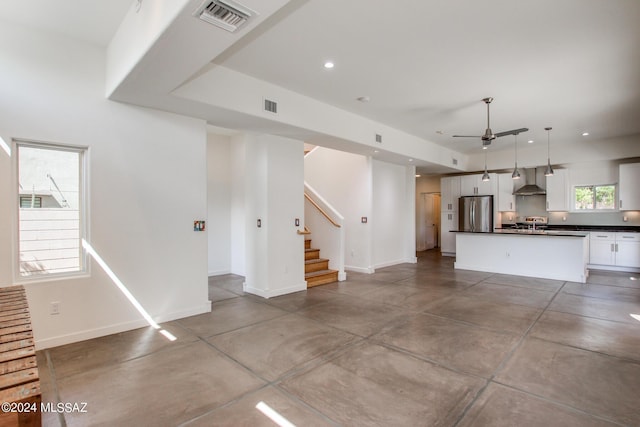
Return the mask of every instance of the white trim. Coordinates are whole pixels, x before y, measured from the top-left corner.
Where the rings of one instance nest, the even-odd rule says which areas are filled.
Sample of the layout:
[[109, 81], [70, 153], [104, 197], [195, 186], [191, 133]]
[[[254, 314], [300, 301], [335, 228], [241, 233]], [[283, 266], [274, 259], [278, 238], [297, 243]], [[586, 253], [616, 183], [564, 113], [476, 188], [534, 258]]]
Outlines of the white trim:
[[640, 273], [640, 268], [628, 267], [620, 266], [600, 265], [592, 264], [588, 264], [587, 267], [589, 270], [608, 271], [629, 272], [636, 273]]
[[[45, 349], [105, 336], [128, 331], [149, 326], [148, 322], [141, 318], [135, 320], [72, 333], [39, 340], [36, 340], [35, 347], [37, 351]], [[206, 313], [211, 311], [211, 301], [208, 301], [202, 305], [179, 311], [158, 316], [153, 317], [159, 323], [169, 322], [174, 320]]]
[[377, 264], [374, 265], [374, 269], [383, 268], [400, 264], [405, 263], [407, 262], [404, 260], [394, 260], [392, 261], [387, 261]]
[[264, 290], [251, 287], [246, 284], [246, 282], [243, 283], [243, 290], [244, 292], [256, 295], [266, 299], [283, 295], [306, 290], [307, 288], [307, 282], [303, 281], [301, 284], [285, 288], [273, 290]]
[[345, 281], [347, 279], [347, 275], [346, 272], [343, 271], [338, 273], [338, 281]]
[[370, 267], [363, 267], [351, 266], [345, 265], [345, 270], [368, 274], [370, 274], [375, 273], [375, 269]]
[[231, 270], [219, 270], [215, 271], [209, 271], [208, 273], [208, 277], [218, 276], [222, 275], [231, 274]]

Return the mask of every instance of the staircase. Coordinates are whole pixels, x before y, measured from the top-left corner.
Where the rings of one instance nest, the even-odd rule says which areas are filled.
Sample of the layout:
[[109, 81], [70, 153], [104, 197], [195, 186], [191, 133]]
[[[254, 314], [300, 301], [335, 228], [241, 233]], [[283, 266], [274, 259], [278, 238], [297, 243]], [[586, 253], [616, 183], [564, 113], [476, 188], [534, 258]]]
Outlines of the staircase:
[[305, 279], [307, 282], [307, 288], [330, 283], [337, 282], [338, 280], [338, 271], [334, 270], [330, 270], [328, 266], [329, 260], [320, 258], [320, 250], [318, 249], [311, 248], [311, 239], [305, 239]]

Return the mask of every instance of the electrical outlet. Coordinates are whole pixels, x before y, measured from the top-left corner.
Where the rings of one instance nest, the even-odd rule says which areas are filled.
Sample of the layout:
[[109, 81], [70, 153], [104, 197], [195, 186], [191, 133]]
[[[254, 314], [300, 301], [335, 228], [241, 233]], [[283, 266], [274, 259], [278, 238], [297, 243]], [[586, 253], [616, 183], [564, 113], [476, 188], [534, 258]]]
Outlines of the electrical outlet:
[[50, 303], [50, 315], [56, 315], [60, 314], [60, 302], [56, 301]]

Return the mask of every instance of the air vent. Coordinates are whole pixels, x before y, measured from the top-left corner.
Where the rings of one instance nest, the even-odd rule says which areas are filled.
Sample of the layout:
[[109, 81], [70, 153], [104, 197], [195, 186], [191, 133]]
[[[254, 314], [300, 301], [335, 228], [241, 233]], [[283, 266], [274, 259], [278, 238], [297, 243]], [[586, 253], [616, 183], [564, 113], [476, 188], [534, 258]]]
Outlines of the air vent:
[[243, 6], [229, 0], [207, 0], [197, 10], [194, 15], [204, 21], [230, 32], [234, 32], [249, 20], [249, 18], [256, 13]]
[[381, 143], [382, 143], [382, 135], [378, 134], [376, 134], [375, 137], [376, 142]]
[[277, 102], [264, 98], [264, 110], [272, 113], [277, 114]]
[[453, 165], [457, 165], [458, 164], [458, 160], [456, 158], [452, 158], [452, 163]]

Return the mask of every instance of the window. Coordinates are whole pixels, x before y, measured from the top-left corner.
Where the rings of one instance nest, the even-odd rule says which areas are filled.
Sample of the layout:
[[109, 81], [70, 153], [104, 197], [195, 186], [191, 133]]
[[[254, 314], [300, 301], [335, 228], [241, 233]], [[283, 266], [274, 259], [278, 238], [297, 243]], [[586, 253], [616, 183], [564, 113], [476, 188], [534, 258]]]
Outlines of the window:
[[85, 235], [85, 211], [84, 178], [86, 148], [17, 141], [16, 145], [18, 180], [18, 231], [19, 277], [28, 278], [81, 273], [85, 271], [85, 261], [81, 240]]
[[576, 186], [574, 193], [574, 207], [575, 211], [612, 210], [616, 209], [616, 185], [589, 185], [587, 186]]
[[42, 206], [42, 198], [40, 197], [36, 197], [35, 195], [30, 197], [28, 196], [20, 196], [20, 208], [41, 208]]

